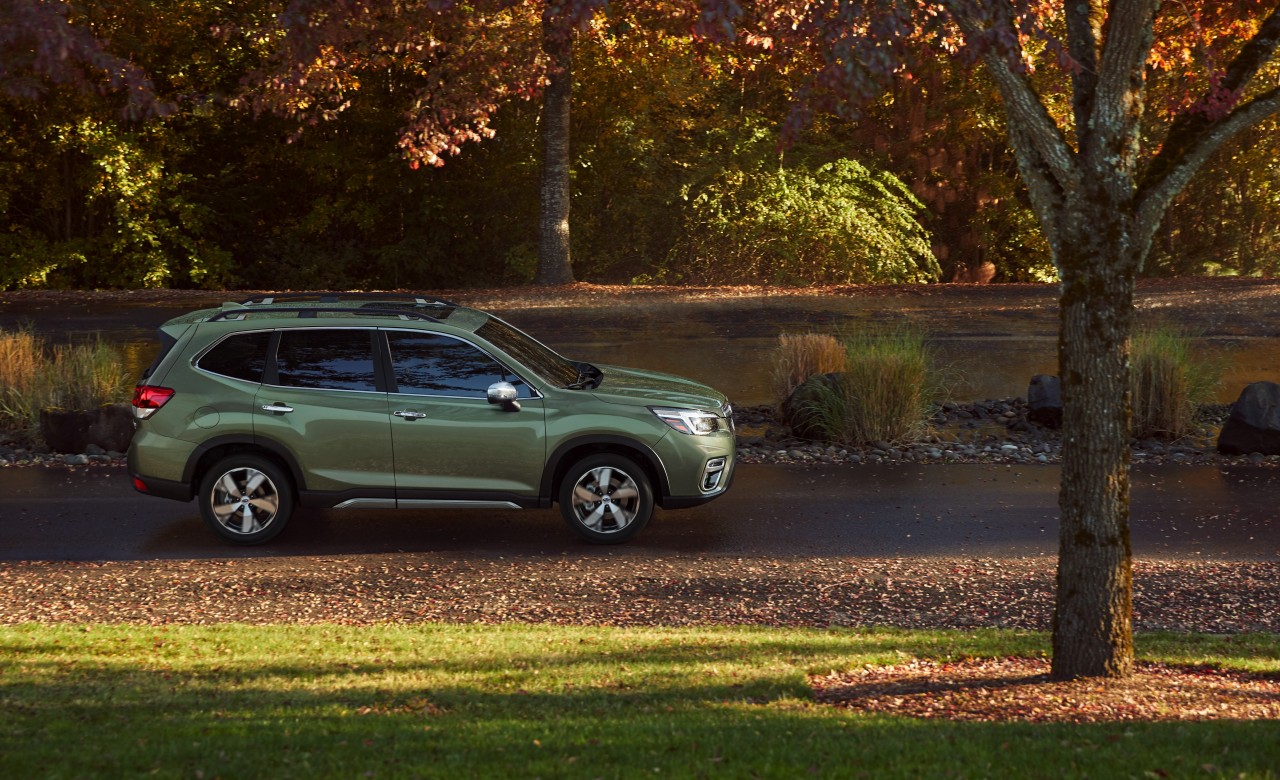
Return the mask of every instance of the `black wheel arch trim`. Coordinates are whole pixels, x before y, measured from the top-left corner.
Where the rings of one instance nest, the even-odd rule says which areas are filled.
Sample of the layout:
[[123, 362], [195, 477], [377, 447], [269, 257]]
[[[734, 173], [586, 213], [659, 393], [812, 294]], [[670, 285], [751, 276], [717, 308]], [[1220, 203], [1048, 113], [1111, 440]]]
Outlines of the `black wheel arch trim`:
[[293, 481], [294, 489], [300, 493], [305, 491], [305, 483], [301, 469], [293, 455], [287, 448], [272, 440], [245, 434], [230, 434], [213, 438], [199, 444], [188, 458], [183, 474], [182, 481], [194, 485], [197, 466], [210, 451], [226, 446], [244, 446], [262, 450], [278, 459], [284, 465]]
[[605, 434], [589, 434], [574, 438], [561, 444], [552, 452], [545, 465], [540, 487], [540, 495], [546, 497], [554, 497], [556, 493], [555, 476], [566, 456], [569, 452], [582, 447], [622, 447], [641, 453], [657, 478], [657, 482], [654, 486], [656, 503], [665, 508], [664, 499], [670, 492], [670, 485], [665, 465], [654, 449], [645, 444], [634, 439], [621, 436]]

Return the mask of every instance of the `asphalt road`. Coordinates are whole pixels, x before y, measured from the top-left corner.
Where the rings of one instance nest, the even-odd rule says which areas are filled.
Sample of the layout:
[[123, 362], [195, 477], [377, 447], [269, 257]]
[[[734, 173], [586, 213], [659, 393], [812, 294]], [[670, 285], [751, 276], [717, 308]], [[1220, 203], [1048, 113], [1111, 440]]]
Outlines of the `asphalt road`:
[[[626, 547], [627, 555], [692, 555], [738, 557], [838, 556], [895, 557], [932, 556], [1014, 557], [1056, 554], [1058, 467], [990, 465], [807, 467], [742, 464], [727, 495], [701, 508], [657, 513], [649, 527]], [[195, 506], [135, 494], [123, 469], [0, 468], [0, 560], [147, 560], [342, 555], [387, 552], [454, 552], [459, 557], [558, 555], [590, 548], [564, 526], [556, 511], [304, 511], [269, 545], [244, 549], [219, 542], [203, 525]], [[1167, 466], [1135, 469], [1131, 514], [1132, 546], [1137, 557], [1185, 560], [1275, 560], [1280, 558], [1280, 471], [1264, 468]]]

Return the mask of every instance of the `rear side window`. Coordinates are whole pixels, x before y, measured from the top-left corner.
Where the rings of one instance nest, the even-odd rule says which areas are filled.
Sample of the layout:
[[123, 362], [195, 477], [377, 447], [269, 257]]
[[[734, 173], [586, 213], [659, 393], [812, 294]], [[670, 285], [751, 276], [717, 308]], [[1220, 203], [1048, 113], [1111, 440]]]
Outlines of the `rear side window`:
[[276, 359], [278, 386], [359, 391], [376, 391], [372, 330], [364, 329], [307, 329], [281, 331]]
[[272, 334], [270, 330], [229, 336], [217, 344], [197, 361], [197, 366], [206, 371], [228, 377], [258, 383], [262, 383], [265, 370], [268, 349]]

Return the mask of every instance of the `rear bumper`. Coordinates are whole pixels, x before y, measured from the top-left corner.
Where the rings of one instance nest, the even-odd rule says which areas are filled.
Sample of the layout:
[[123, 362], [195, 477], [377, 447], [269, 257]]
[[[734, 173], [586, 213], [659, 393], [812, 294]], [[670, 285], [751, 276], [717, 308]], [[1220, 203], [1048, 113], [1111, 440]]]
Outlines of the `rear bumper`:
[[[191, 443], [152, 434], [145, 437], [150, 449], [143, 450], [138, 446], [143, 433], [140, 429], [135, 435], [127, 454], [127, 467], [134, 489], [144, 494], [186, 502], [194, 497], [194, 487], [189, 481], [181, 480], [181, 471], [192, 448]], [[151, 452], [160, 449], [162, 458], [143, 458], [140, 452]], [[156, 472], [164, 476], [155, 476]]]
[[134, 489], [143, 494], [185, 502], [189, 502], [193, 497], [192, 486], [187, 483], [141, 476], [130, 470]]

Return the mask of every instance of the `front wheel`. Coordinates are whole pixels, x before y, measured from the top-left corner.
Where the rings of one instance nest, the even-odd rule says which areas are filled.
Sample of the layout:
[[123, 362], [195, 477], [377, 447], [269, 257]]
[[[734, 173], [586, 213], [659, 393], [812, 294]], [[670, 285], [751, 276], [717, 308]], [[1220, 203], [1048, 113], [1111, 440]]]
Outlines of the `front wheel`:
[[198, 497], [203, 519], [218, 536], [234, 544], [249, 545], [266, 542], [282, 531], [293, 511], [293, 496], [289, 478], [275, 463], [260, 456], [246, 454], [229, 456], [216, 464], [204, 475]]
[[559, 491], [560, 511], [567, 524], [582, 537], [594, 543], [609, 544], [625, 542], [641, 531], [653, 515], [654, 497], [648, 476], [635, 462], [624, 456], [600, 453], [578, 461], [566, 472]]

